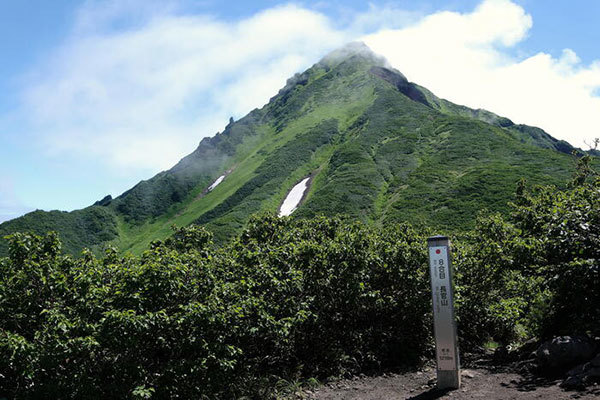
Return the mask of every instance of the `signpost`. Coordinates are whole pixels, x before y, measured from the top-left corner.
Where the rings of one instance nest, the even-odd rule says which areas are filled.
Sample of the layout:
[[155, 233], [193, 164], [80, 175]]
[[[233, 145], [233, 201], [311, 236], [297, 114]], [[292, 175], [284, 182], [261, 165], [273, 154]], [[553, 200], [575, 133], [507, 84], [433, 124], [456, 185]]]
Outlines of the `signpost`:
[[448, 238], [444, 236], [436, 236], [428, 238], [431, 283], [432, 293], [435, 341], [436, 345], [437, 377], [437, 389], [444, 389], [453, 388], [457, 390], [460, 386], [460, 371], [453, 298], [453, 274], [450, 257], [450, 243]]

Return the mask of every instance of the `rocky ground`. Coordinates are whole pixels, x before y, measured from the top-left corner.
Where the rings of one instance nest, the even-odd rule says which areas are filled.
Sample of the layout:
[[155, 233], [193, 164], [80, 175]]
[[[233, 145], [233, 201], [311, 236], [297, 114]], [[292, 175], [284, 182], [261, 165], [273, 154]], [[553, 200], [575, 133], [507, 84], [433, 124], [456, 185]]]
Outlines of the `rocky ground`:
[[[467, 355], [463, 363], [464, 367], [461, 372], [462, 382], [460, 389], [448, 391], [436, 391], [436, 373], [433, 363], [420, 370], [385, 374], [377, 376], [360, 376], [328, 383], [323, 386], [297, 391], [295, 399], [331, 400], [428, 399], [583, 399], [600, 399], [600, 354], [597, 354], [596, 347], [592, 349], [586, 347], [593, 343], [591, 339], [574, 337], [560, 337], [545, 343], [538, 347], [534, 353], [527, 349], [519, 354], [499, 351], [494, 354]], [[571, 368], [564, 368], [565, 363], [570, 363]], [[579, 360], [573, 356], [580, 356]]]
[[504, 399], [594, 399], [600, 398], [600, 385], [593, 385], [582, 391], [567, 391], [559, 386], [563, 379], [548, 379], [525, 375], [505, 368], [501, 369], [487, 368], [462, 369], [462, 384], [460, 389], [446, 392], [435, 391], [435, 370], [418, 371], [399, 374], [387, 374], [375, 377], [360, 377], [331, 383], [327, 385], [298, 393], [297, 398], [325, 400], [340, 400], [421, 399], [485, 399], [489, 400]]

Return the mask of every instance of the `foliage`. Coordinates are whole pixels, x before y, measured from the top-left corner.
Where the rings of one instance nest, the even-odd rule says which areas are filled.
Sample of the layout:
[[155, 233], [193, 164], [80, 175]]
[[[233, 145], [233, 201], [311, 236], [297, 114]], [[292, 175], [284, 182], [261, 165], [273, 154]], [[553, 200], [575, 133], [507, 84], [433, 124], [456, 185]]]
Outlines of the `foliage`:
[[[452, 233], [474, 228], [477, 212], [483, 208], [507, 216], [510, 211], [508, 204], [519, 179], [525, 178], [530, 182], [566, 186], [572, 169], [569, 145], [553, 138], [541, 129], [520, 125], [484, 110], [473, 110], [438, 98], [426, 89], [409, 82], [399, 72], [387, 68], [386, 63], [363, 45], [354, 45], [334, 52], [304, 72], [288, 80], [285, 87], [265, 105], [237, 121], [231, 120], [222, 132], [201, 141], [198, 148], [172, 168], [138, 184], [115, 199], [105, 198], [97, 203], [107, 216], [106, 234], [99, 234], [78, 217], [39, 212], [32, 218], [17, 219], [0, 225], [0, 235], [29, 230], [39, 234], [52, 230], [59, 232], [69, 253], [76, 255], [86, 246], [97, 252], [108, 243], [139, 255], [154, 240], [163, 240], [170, 235], [172, 225], [206, 224], [220, 246], [240, 233], [253, 213], [274, 212], [295, 183], [310, 174], [314, 179], [305, 201], [295, 213], [295, 218], [323, 215], [357, 219], [377, 225], [409, 222], [416, 226], [426, 226]], [[215, 190], [207, 193], [207, 187], [221, 175], [228, 176]], [[6, 246], [0, 245], [0, 255], [6, 255]]]
[[531, 191], [525, 190], [524, 182], [519, 185], [510, 222], [497, 215], [481, 217], [475, 232], [466, 234], [457, 254], [459, 269], [459, 315], [461, 322], [469, 324], [469, 330], [463, 330], [463, 340], [474, 343], [491, 336], [505, 343], [533, 336], [544, 337], [560, 334], [600, 333], [600, 182], [597, 178], [586, 181], [581, 180], [581, 171], [574, 175], [574, 186], [563, 191], [551, 186], [538, 187]]
[[582, 173], [578, 172], [574, 178], [575, 185], [571, 190], [558, 191], [551, 187], [540, 188], [536, 193], [523, 193], [518, 199], [514, 214], [515, 226], [520, 230], [523, 237], [534, 243], [529, 254], [535, 253], [537, 263], [522, 267], [527, 276], [543, 278], [544, 286], [551, 292], [545, 317], [541, 324], [541, 333], [550, 333], [579, 330], [583, 332], [598, 330], [600, 318], [600, 277], [599, 259], [600, 255], [600, 180], [596, 177], [587, 182], [580, 179]]
[[[270, 398], [284, 384], [417, 363], [433, 355], [426, 241], [427, 226], [455, 233], [456, 300], [462, 351], [489, 343], [509, 343], [530, 337], [579, 332], [600, 333], [600, 185], [593, 157], [581, 156], [569, 185], [569, 146], [532, 127], [513, 125], [510, 121], [483, 110], [472, 110], [440, 99], [381, 66], [382, 61], [362, 50], [349, 54], [335, 53], [293, 79], [264, 107], [229, 125], [168, 171], [142, 183], [115, 199], [105, 198], [96, 205], [69, 213], [37, 211], [0, 225], [0, 235], [11, 234], [7, 243], [0, 244], [0, 267], [0, 398]], [[273, 210], [297, 178], [313, 173], [314, 182], [306, 201], [291, 218], [250, 215]], [[100, 252], [108, 242], [146, 251], [123, 256], [114, 246]], [[226, 170], [232, 173], [213, 191], [207, 194], [207, 186]], [[558, 185], [527, 189], [522, 177], [530, 182]], [[195, 221], [206, 226], [186, 226]]]
[[[207, 223], [229, 214], [239, 215], [239, 219], [244, 220], [247, 216], [259, 211], [261, 202], [275, 194], [288, 176], [305, 163], [309, 162], [314, 153], [321, 147], [331, 143], [338, 132], [337, 121], [332, 119], [323, 121], [298, 137], [297, 139], [286, 144], [273, 151], [257, 169], [254, 177], [241, 186], [238, 190], [221, 203], [204, 214], [195, 222], [201, 224]], [[221, 237], [222, 241], [227, 238]], [[230, 236], [231, 232], [226, 232]]]
[[[118, 234], [116, 215], [108, 208], [97, 206], [92, 206], [84, 209], [67, 212], [56, 211], [46, 212], [38, 210], [27, 214], [22, 217], [0, 224], [0, 238], [15, 232], [31, 232], [42, 235], [49, 231], [55, 231], [60, 232], [64, 250], [70, 254], [79, 254], [84, 247], [91, 248], [95, 250], [99, 248], [104, 244], [116, 238]], [[8, 242], [0, 239], [0, 256], [8, 254]]]
[[381, 234], [361, 224], [346, 224], [339, 220], [322, 218], [300, 222], [269, 216], [252, 220], [239, 239], [223, 250], [211, 249], [210, 234], [198, 227], [179, 229], [164, 243], [156, 242], [141, 257], [120, 257], [110, 248], [100, 260], [87, 251], [80, 260], [61, 255], [57, 235], [40, 236], [20, 234], [10, 236], [10, 256], [1, 260], [0, 301], [0, 395], [12, 398], [122, 398], [137, 397], [228, 398], [248, 395], [265, 398], [277, 381], [329, 376], [415, 362], [429, 350], [428, 283], [424, 269], [423, 238], [405, 226]]
[[523, 275], [524, 266], [528, 266], [537, 261], [532, 240], [522, 238], [519, 231], [511, 224], [507, 222], [498, 214], [492, 215], [480, 215], [476, 228], [471, 232], [465, 233], [456, 247], [457, 283], [458, 322], [460, 327], [460, 338], [462, 346], [468, 348], [485, 342], [491, 339], [506, 344], [526, 339], [537, 333], [531, 316], [538, 311], [545, 294], [543, 280], [537, 277]]
[[[268, 214], [252, 217], [240, 235], [225, 247], [214, 247], [211, 234], [202, 227], [175, 228], [174, 234], [164, 242], [156, 241], [140, 256], [121, 256], [110, 247], [100, 259], [87, 250], [79, 260], [62, 254], [57, 235], [14, 234], [9, 237], [9, 256], [0, 260], [0, 396], [11, 398], [201, 398], [274, 397], [283, 384], [416, 364], [433, 355], [426, 236], [405, 224], [380, 227], [334, 218], [291, 219]], [[518, 187], [510, 220], [494, 213], [481, 213], [475, 229], [455, 238], [456, 303], [462, 352], [493, 342], [505, 344], [535, 336], [542, 337], [565, 333], [600, 333], [600, 275], [598, 265], [600, 254], [600, 182], [592, 177], [563, 190], [548, 186], [527, 190], [523, 181]]]
[[223, 164], [235, 153], [236, 147], [242, 143], [245, 137], [256, 135], [257, 125], [262, 116], [260, 112], [255, 110], [234, 124], [232, 120], [224, 131], [211, 138], [203, 139], [196, 150], [184, 158], [171, 169], [158, 174], [150, 180], [142, 181], [132, 188], [113, 200], [110, 206], [128, 222], [134, 224], [139, 224], [149, 219], [158, 217], [166, 213], [171, 208], [186, 200], [196, 186], [206, 187], [219, 176], [214, 174], [221, 169]]

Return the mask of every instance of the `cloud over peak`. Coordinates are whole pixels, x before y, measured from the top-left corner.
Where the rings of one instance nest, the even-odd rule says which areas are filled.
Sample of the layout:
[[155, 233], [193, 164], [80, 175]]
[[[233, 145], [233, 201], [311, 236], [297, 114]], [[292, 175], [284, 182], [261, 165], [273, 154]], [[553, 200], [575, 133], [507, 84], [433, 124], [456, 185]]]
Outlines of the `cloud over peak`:
[[[528, 36], [533, 20], [522, 7], [508, 0], [485, 0], [469, 13], [443, 11], [424, 16], [395, 8], [372, 6], [365, 12], [353, 14], [341, 24], [319, 11], [290, 4], [271, 8], [241, 19], [230, 21], [183, 10], [178, 2], [149, 2], [129, 0], [125, 2], [91, 2], [79, 11], [71, 36], [47, 58], [46, 63], [31, 73], [22, 93], [21, 115], [36, 142], [52, 155], [72, 154], [101, 160], [110, 167], [155, 170], [169, 168], [180, 158], [194, 149], [200, 139], [222, 129], [231, 115], [237, 118], [262, 105], [282, 87], [288, 77], [312, 64], [327, 52], [349, 41], [363, 40], [409, 78], [449, 100], [475, 108], [485, 108], [519, 122], [540, 126], [553, 135], [579, 146], [598, 134], [593, 130], [600, 125], [600, 100], [596, 94], [600, 83], [600, 61], [584, 66], [572, 50], [566, 49], [559, 59], [542, 52], [526, 57], [516, 57], [519, 43]], [[401, 24], [395, 26], [389, 15]]]
[[24, 109], [44, 145], [54, 152], [81, 152], [105, 159], [108, 165], [167, 168], [193, 149], [202, 137], [212, 135], [223, 127], [230, 115], [241, 116], [256, 107], [261, 106], [283, 85], [288, 77], [320, 56], [323, 52], [344, 42], [344, 34], [333, 29], [325, 16], [293, 5], [271, 8], [238, 22], [225, 22], [203, 15], [179, 15], [169, 14], [151, 18], [133, 29], [118, 30], [107, 33], [100, 27], [90, 28], [90, 17], [84, 13], [79, 15], [85, 22], [84, 36], [74, 35], [55, 53], [49, 64], [38, 73], [24, 90]]
[[564, 50], [561, 57], [555, 58], [542, 51], [531, 56], [517, 57], [518, 44], [526, 38], [533, 23], [532, 19], [522, 7], [508, 0], [486, 0], [470, 13], [441, 12], [430, 15], [407, 28], [377, 32], [366, 37], [365, 42], [377, 52], [385, 55], [393, 65], [404, 73], [409, 79], [426, 87], [441, 97], [474, 108], [484, 108], [511, 119], [517, 122], [541, 127], [557, 138], [566, 140], [575, 145], [585, 147], [585, 142], [599, 135], [596, 127], [600, 125], [600, 99], [595, 91], [600, 86], [600, 62], [596, 61], [590, 65], [583, 65], [575, 53], [569, 49]]

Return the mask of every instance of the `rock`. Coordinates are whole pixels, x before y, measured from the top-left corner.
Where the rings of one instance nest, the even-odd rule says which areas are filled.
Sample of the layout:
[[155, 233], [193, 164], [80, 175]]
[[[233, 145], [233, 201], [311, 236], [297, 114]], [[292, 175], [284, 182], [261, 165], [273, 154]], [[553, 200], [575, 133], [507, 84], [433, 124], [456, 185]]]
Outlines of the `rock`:
[[539, 342], [537, 338], [532, 338], [524, 343], [515, 350], [517, 353], [519, 360], [525, 360], [530, 359], [535, 357], [535, 352], [539, 346]]
[[113, 200], [111, 195], [108, 195], [106, 196], [100, 200], [95, 202], [94, 205], [103, 206], [108, 206], [112, 201]]
[[597, 348], [595, 341], [584, 335], [566, 336], [556, 337], [549, 341], [545, 342], [537, 349], [535, 353], [537, 364], [543, 369], [552, 370], [565, 369], [577, 364], [590, 360], [595, 354]]
[[588, 369], [590, 370], [585, 371], [585, 376], [589, 378], [600, 378], [600, 367], [596, 367], [592, 368]]
[[597, 354], [595, 358], [590, 361], [591, 366], [596, 367], [600, 367], [600, 353], [598, 354]]
[[475, 377], [475, 373], [473, 371], [467, 370], [462, 370], [461, 372], [461, 376], [466, 378], [473, 379]]
[[496, 348], [493, 354], [493, 360], [495, 363], [499, 363], [501, 364], [506, 362], [510, 360], [511, 356], [509, 349], [505, 346], [498, 346], [500, 347]]
[[[581, 365], [568, 372], [569, 374], [574, 373], [574, 375], [569, 376], [559, 385], [566, 389], [582, 389], [589, 385], [594, 384], [600, 381], [600, 367], [585, 368], [583, 365]], [[587, 362], [586, 366], [590, 364]]]
[[600, 357], [598, 356], [591, 361], [584, 364], [581, 364], [573, 368], [567, 373], [568, 377], [562, 382], [561, 386], [567, 388], [574, 388], [572, 389], [582, 388], [586, 386], [600, 382], [600, 366], [593, 365], [599, 361], [597, 359]]
[[580, 389], [584, 387], [585, 386], [581, 378], [576, 376], [571, 376], [567, 378], [559, 385], [559, 386], [565, 389]]
[[516, 370], [523, 374], [531, 373], [535, 366], [532, 364], [530, 359], [526, 359], [526, 360], [519, 361], [515, 366]]
[[567, 376], [575, 376], [583, 374], [585, 372], [584, 370], [584, 366], [587, 364], [581, 364], [573, 368], [567, 372]]

